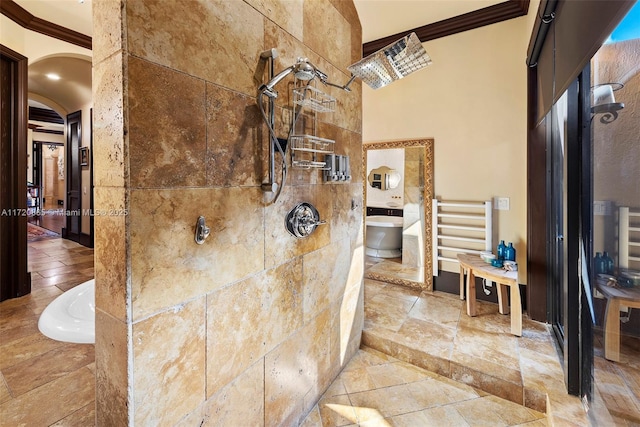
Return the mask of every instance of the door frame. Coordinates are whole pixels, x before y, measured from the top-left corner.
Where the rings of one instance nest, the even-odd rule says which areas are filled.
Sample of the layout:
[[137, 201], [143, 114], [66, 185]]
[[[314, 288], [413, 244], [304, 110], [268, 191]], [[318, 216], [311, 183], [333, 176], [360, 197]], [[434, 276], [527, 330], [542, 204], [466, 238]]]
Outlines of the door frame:
[[[553, 179], [554, 168], [549, 153], [555, 142], [550, 132], [545, 133], [548, 145], [547, 184], [550, 201], [547, 212], [548, 268], [547, 297], [550, 304], [549, 320], [562, 353], [565, 385], [569, 394], [581, 396], [584, 402], [590, 402], [592, 394], [593, 362], [593, 334], [592, 309], [590, 301], [591, 289], [587, 287], [592, 269], [590, 255], [592, 251], [592, 208], [593, 202], [591, 173], [592, 169], [592, 154], [589, 122], [590, 112], [590, 63], [567, 89], [567, 109], [566, 136], [562, 168], [564, 177], [560, 183]], [[560, 198], [562, 210], [561, 219], [555, 209], [554, 198]], [[563, 221], [562, 238], [558, 240], [556, 221]], [[586, 259], [582, 257], [582, 245]], [[558, 271], [554, 271], [554, 266], [560, 267]], [[555, 106], [550, 113], [555, 114]], [[587, 271], [586, 279], [582, 271]]]
[[[576, 249], [580, 265], [581, 276], [578, 284], [580, 288], [580, 310], [579, 317], [581, 336], [580, 345], [580, 394], [584, 401], [591, 402], [593, 397], [594, 361], [594, 320], [595, 316], [592, 297], [593, 293], [594, 266], [591, 257], [593, 253], [593, 206], [594, 202], [593, 189], [593, 139], [591, 133], [591, 62], [588, 62], [579, 77], [579, 85], [581, 89], [578, 95], [578, 119], [579, 127], [578, 144], [580, 160], [580, 187], [579, 200], [580, 218], [578, 229], [574, 232], [579, 236]], [[587, 258], [582, 259], [582, 250]], [[587, 278], [581, 277], [587, 271]]]
[[[9, 153], [8, 159], [1, 159], [2, 167], [0, 171], [2, 209], [7, 208], [19, 214], [15, 215], [1, 215], [0, 220], [1, 233], [0, 258], [0, 301], [7, 299], [23, 296], [31, 292], [31, 278], [27, 262], [27, 227], [26, 204], [27, 182], [26, 178], [27, 164], [27, 131], [28, 127], [27, 100], [28, 59], [22, 55], [0, 44], [0, 53], [3, 59], [7, 59], [11, 64], [11, 90], [13, 95], [9, 105], [11, 117], [8, 127], [9, 143], [2, 149], [5, 153]], [[3, 138], [2, 145], [8, 142]]]
[[[66, 178], [66, 193], [65, 197], [66, 215], [65, 227], [62, 228], [62, 237], [76, 242], [89, 247], [90, 240], [89, 236], [82, 233], [82, 167], [80, 163], [80, 147], [82, 147], [82, 111], [79, 110], [67, 115], [66, 120], [66, 157], [67, 161]], [[77, 175], [78, 185], [77, 193], [78, 205], [76, 209], [71, 202], [71, 197], [75, 195], [72, 190], [73, 180], [74, 174]], [[72, 142], [72, 125], [77, 125], [77, 147]], [[78, 221], [77, 228], [77, 233], [73, 232], [72, 221]]]

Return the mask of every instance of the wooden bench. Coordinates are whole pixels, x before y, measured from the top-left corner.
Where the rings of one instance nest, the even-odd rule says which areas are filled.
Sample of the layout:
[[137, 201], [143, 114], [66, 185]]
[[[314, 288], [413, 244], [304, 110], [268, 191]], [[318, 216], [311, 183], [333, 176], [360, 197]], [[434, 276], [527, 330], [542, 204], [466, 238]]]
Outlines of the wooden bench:
[[522, 307], [516, 271], [507, 271], [501, 268], [494, 267], [486, 263], [478, 255], [460, 254], [457, 257], [460, 264], [460, 299], [464, 300], [464, 272], [467, 271], [466, 289], [467, 299], [467, 314], [472, 317], [476, 316], [476, 298], [475, 277], [480, 277], [497, 283], [499, 310], [500, 314], [509, 314], [509, 307], [505, 305], [507, 298], [507, 287], [511, 287], [510, 297], [511, 315], [511, 334], [518, 336], [522, 336]]
[[608, 286], [603, 281], [598, 280], [596, 284], [598, 290], [607, 298], [606, 311], [604, 322], [604, 336], [605, 358], [616, 362], [620, 360], [620, 307], [625, 306], [629, 308], [640, 308], [640, 287], [627, 288]]

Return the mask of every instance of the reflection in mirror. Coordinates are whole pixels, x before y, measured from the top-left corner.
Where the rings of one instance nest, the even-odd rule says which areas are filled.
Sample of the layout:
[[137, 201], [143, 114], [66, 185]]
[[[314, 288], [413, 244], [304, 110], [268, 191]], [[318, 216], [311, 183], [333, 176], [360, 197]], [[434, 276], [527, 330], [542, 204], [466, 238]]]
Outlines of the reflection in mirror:
[[[431, 203], [424, 203], [433, 199], [433, 139], [397, 141], [364, 145], [365, 177], [367, 182], [365, 192], [366, 211], [365, 222], [365, 236], [366, 254], [365, 277], [423, 290], [432, 290], [431, 257]], [[400, 242], [391, 248], [389, 242]]]
[[371, 170], [368, 177], [368, 181], [371, 187], [379, 189], [383, 191], [397, 188], [402, 178], [401, 174], [396, 170], [390, 168], [386, 166], [382, 166]]

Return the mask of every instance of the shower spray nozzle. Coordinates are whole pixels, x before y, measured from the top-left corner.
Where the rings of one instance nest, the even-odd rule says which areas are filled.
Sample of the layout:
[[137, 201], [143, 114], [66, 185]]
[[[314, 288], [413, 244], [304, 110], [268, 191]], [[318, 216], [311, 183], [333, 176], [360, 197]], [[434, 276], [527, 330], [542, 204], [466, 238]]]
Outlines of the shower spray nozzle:
[[295, 64], [283, 70], [272, 78], [269, 82], [259, 87], [259, 91], [271, 98], [276, 98], [278, 94], [274, 87], [287, 76], [293, 72], [297, 79], [307, 81], [312, 79], [318, 75], [322, 80], [322, 76], [326, 77], [327, 75], [318, 70], [305, 58], [298, 58]]

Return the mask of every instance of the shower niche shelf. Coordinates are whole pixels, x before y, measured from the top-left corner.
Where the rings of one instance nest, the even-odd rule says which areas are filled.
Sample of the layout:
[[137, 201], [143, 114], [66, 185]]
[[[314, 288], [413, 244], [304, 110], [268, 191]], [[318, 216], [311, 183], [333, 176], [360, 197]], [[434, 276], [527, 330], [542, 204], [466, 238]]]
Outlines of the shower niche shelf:
[[335, 141], [330, 139], [323, 138], [312, 135], [304, 134], [306, 135], [292, 135], [290, 139], [292, 158], [292, 167], [306, 169], [326, 169], [327, 167], [324, 156], [320, 157], [319, 155], [334, 154], [334, 149]]
[[326, 113], [335, 111], [336, 105], [336, 99], [320, 90], [312, 86], [307, 85], [303, 87], [299, 87], [293, 90], [294, 96], [294, 104], [310, 109], [316, 112]]
[[334, 145], [335, 141], [333, 140], [322, 138], [312, 135], [293, 135], [291, 138], [291, 146], [292, 150], [316, 153], [331, 154], [334, 152]]
[[[293, 127], [289, 141], [292, 159], [291, 166], [300, 169], [319, 169], [326, 170], [327, 166], [324, 156], [328, 154], [333, 154], [335, 141], [317, 136], [317, 113], [329, 113], [336, 110], [336, 99], [313, 86], [306, 84], [302, 86], [293, 85], [293, 102], [298, 108], [294, 110]], [[304, 108], [312, 112], [308, 115], [310, 120], [306, 120], [302, 117]]]

